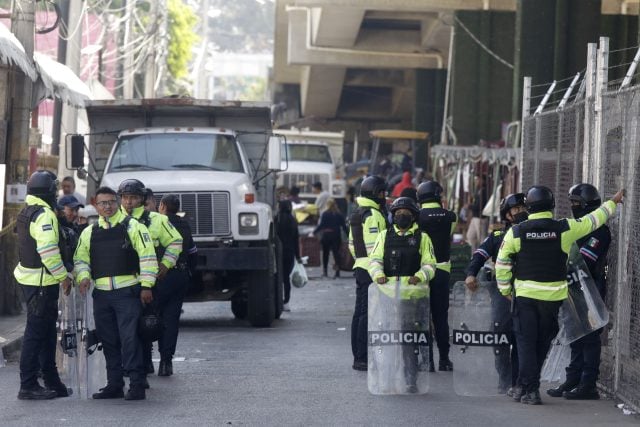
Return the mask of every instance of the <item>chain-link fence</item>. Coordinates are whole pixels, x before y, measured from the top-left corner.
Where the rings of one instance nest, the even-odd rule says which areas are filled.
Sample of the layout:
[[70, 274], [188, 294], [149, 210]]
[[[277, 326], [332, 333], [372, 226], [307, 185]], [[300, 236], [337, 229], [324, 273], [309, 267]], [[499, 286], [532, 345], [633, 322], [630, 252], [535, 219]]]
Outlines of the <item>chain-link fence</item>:
[[626, 188], [625, 201], [614, 218], [609, 223], [613, 239], [608, 253], [607, 290], [606, 302], [611, 314], [609, 324], [604, 333], [600, 380], [600, 386], [635, 408], [640, 409], [640, 303], [640, 214], [640, 144], [640, 85], [622, 89], [604, 83], [602, 93], [572, 101], [563, 108], [552, 107], [533, 115], [524, 115], [522, 140], [522, 174], [521, 183], [523, 191], [533, 184], [547, 185], [556, 194], [556, 217], [571, 217], [567, 190], [575, 183], [590, 182], [599, 188], [603, 200], [610, 197], [620, 188]]

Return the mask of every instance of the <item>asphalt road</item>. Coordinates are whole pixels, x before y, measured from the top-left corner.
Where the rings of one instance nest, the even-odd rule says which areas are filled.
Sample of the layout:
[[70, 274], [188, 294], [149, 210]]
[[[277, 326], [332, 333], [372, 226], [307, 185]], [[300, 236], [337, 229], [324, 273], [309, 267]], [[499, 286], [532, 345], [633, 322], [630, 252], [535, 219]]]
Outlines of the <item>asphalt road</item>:
[[174, 367], [175, 376], [167, 378], [151, 377], [146, 401], [83, 401], [72, 397], [42, 402], [18, 401], [16, 397], [18, 386], [18, 369], [16, 363], [0, 369], [0, 425], [7, 425], [136, 425], [140, 426], [191, 425], [347, 425], [494, 426], [508, 425], [529, 426], [608, 426], [639, 425], [638, 418], [623, 415], [613, 401], [579, 402], [542, 396], [545, 405], [532, 407], [513, 402], [505, 397], [459, 397], [453, 393], [451, 373], [431, 373], [430, 393], [420, 396], [373, 396], [367, 392], [366, 373], [351, 370], [350, 323], [355, 295], [353, 280], [347, 278], [340, 280], [312, 280], [304, 289], [293, 289], [291, 310], [267, 329], [255, 329], [233, 319], [228, 303], [186, 304]]

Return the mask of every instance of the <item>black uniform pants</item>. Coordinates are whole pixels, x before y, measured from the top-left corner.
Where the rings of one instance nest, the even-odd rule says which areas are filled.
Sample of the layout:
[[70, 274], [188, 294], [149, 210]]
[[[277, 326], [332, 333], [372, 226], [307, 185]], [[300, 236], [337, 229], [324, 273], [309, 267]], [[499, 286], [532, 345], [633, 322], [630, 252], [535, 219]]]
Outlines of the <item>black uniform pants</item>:
[[321, 240], [322, 250], [322, 254], [323, 270], [326, 275], [327, 273], [329, 256], [330, 252], [333, 253], [334, 261], [337, 268], [339, 265], [339, 251], [341, 243], [341, 238], [340, 233], [332, 232], [324, 232]]
[[287, 304], [290, 300], [291, 287], [290, 276], [294, 266], [295, 256], [293, 250], [283, 250], [282, 257], [282, 265], [283, 271], [282, 271], [284, 290], [283, 299], [283, 303]]
[[[20, 364], [20, 374], [21, 388], [26, 390], [34, 388], [37, 384], [38, 371], [42, 371], [46, 385], [53, 385], [60, 381], [55, 359], [57, 336], [56, 324], [58, 312], [59, 285], [55, 285], [39, 287], [40, 286], [21, 285], [24, 298], [27, 304], [27, 318], [22, 345]], [[42, 289], [42, 296], [38, 295]]]
[[138, 324], [142, 311], [142, 305], [140, 299], [141, 285], [137, 285], [125, 288], [106, 291], [95, 289], [93, 293], [94, 315], [96, 326], [96, 331], [102, 343], [107, 367], [107, 384], [117, 387], [124, 387], [123, 373], [128, 372], [131, 386], [142, 385], [145, 376], [142, 363], [142, 353], [141, 344], [138, 334]]
[[367, 339], [368, 327], [368, 289], [372, 281], [371, 277], [366, 270], [358, 267], [354, 271], [356, 282], [356, 297], [354, 314], [352, 319], [351, 332], [351, 340], [352, 352], [354, 357], [354, 361], [367, 363], [368, 357]]
[[439, 352], [440, 361], [448, 358], [450, 345], [449, 342], [449, 327], [448, 320], [449, 298], [449, 281], [450, 273], [440, 269], [436, 269], [435, 277], [430, 282], [430, 306], [434, 328], [436, 342]]
[[563, 301], [546, 301], [523, 297], [516, 297], [516, 307], [517, 313], [514, 319], [514, 329], [517, 341], [519, 364], [519, 383], [526, 393], [538, 390], [540, 385], [540, 373], [552, 340], [558, 332], [558, 311]]
[[599, 369], [601, 354], [601, 344], [600, 337], [602, 328], [589, 334], [575, 341], [570, 344], [571, 352], [571, 361], [569, 365], [566, 369], [566, 381], [573, 383], [582, 383], [586, 385], [594, 386], [599, 376]]

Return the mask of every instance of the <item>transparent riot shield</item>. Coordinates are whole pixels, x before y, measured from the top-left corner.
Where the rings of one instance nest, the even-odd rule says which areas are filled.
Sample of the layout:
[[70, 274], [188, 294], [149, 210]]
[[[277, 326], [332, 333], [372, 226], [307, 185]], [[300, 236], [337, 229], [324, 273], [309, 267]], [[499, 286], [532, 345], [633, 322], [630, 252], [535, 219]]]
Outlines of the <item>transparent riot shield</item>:
[[[372, 394], [381, 395], [426, 394], [428, 390], [429, 346], [429, 307], [428, 288], [424, 285], [416, 285], [400, 286], [400, 283], [380, 285], [374, 283], [368, 289], [368, 389]], [[406, 293], [409, 286], [413, 289]]]
[[79, 302], [82, 308], [81, 333], [81, 342], [79, 343], [80, 361], [80, 380], [81, 396], [86, 399], [91, 398], [92, 394], [97, 392], [106, 385], [106, 361], [103, 354], [101, 344], [96, 333], [95, 322], [93, 314], [93, 300], [90, 291], [87, 291], [86, 296], [81, 298]]
[[607, 325], [609, 318], [609, 313], [585, 262], [575, 243], [571, 249], [568, 261], [568, 297], [563, 303], [559, 312], [559, 320], [560, 332], [557, 337], [561, 344], [568, 344]]
[[564, 383], [566, 376], [566, 367], [571, 363], [571, 350], [569, 344], [562, 344], [559, 340], [554, 339], [551, 345], [550, 351], [549, 351], [541, 370], [541, 381], [548, 382], [553, 382]]
[[72, 392], [72, 396], [76, 397], [80, 396], [79, 360], [78, 343], [78, 325], [76, 299], [76, 290], [73, 286], [69, 295], [65, 296], [61, 288], [58, 303], [58, 319], [57, 323], [58, 339], [59, 346], [57, 346], [56, 357], [56, 362], [61, 379]]
[[450, 357], [454, 365], [453, 376], [454, 390], [456, 394], [466, 396], [481, 396], [503, 394], [511, 384], [511, 369], [510, 346], [512, 331], [510, 302], [499, 293], [495, 282], [479, 282], [478, 290], [470, 291], [462, 281], [455, 283], [450, 299], [449, 320], [452, 333], [452, 347]]

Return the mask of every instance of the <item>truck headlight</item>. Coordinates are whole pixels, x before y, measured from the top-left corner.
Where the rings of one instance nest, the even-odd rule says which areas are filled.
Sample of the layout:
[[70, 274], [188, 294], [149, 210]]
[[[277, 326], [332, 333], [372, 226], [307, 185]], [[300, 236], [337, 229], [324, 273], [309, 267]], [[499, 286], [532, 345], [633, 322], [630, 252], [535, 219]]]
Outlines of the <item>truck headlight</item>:
[[332, 195], [335, 196], [340, 196], [340, 197], [344, 195], [344, 191], [345, 191], [343, 184], [333, 184], [332, 187]]
[[239, 233], [242, 235], [254, 234], [258, 234], [259, 227], [258, 222], [258, 215], [255, 213], [239, 213]]

